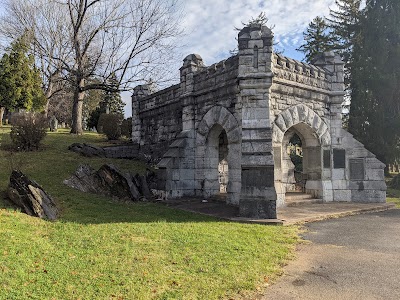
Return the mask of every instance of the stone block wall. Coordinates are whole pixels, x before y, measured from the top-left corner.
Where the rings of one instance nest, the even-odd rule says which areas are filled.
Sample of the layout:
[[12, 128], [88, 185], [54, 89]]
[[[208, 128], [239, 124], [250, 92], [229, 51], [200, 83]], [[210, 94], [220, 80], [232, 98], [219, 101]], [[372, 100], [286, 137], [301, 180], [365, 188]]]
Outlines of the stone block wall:
[[182, 130], [182, 104], [180, 100], [180, 90], [178, 84], [164, 90], [150, 94], [150, 91], [146, 90], [146, 94], [138, 95], [134, 93], [132, 104], [133, 110], [136, 115], [135, 121], [133, 121], [133, 128], [134, 142], [140, 143], [140, 151], [150, 156], [156, 161], [160, 160], [170, 144]]
[[238, 67], [238, 57], [236, 56], [204, 68], [193, 75], [194, 82], [193, 91], [190, 96], [193, 97], [193, 105], [195, 126], [196, 128], [205, 115], [212, 107], [217, 106], [225, 107], [227, 109], [237, 118], [241, 117], [237, 113], [236, 106], [238, 89], [237, 85]]

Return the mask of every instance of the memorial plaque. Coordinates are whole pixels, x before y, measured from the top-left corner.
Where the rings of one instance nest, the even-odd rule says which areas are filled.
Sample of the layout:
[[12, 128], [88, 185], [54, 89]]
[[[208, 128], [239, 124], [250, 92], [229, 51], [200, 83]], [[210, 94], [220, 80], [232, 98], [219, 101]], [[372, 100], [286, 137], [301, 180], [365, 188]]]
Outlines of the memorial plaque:
[[331, 166], [331, 159], [330, 159], [331, 157], [330, 150], [323, 150], [323, 167], [326, 168], [330, 168]]
[[343, 149], [333, 149], [333, 164], [335, 169], [344, 168], [345, 168], [346, 164], [345, 163], [345, 150]]
[[364, 160], [362, 159], [349, 159], [350, 171], [350, 180], [364, 180]]
[[243, 168], [242, 171], [242, 186], [249, 187], [257, 187], [261, 188], [266, 187], [274, 187], [274, 167], [272, 166], [265, 166], [263, 167]]

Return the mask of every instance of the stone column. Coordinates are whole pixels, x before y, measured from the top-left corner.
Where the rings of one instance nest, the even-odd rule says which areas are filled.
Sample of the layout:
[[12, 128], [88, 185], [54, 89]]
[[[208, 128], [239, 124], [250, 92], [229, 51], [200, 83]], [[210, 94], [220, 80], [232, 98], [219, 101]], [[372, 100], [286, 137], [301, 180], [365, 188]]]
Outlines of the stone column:
[[322, 176], [322, 182], [323, 200], [326, 202], [335, 200], [334, 190], [340, 190], [341, 195], [340, 198], [345, 199], [350, 199], [351, 195], [346, 182], [346, 173], [344, 168], [338, 169], [334, 169], [334, 153], [333, 149], [344, 149], [342, 130], [342, 104], [344, 100], [345, 91], [344, 78], [344, 63], [341, 59], [340, 56], [330, 51], [323, 54], [313, 63], [327, 71], [327, 76], [330, 83], [330, 94], [325, 98], [326, 116], [326, 121], [330, 124], [331, 143], [330, 147], [323, 147], [322, 156], [321, 160], [323, 169]]
[[167, 189], [172, 191], [171, 193], [172, 197], [195, 196], [195, 153], [196, 143], [194, 97], [193, 98], [194, 84], [194, 76], [196, 72], [204, 67], [202, 58], [196, 54], [189, 54], [183, 61], [183, 65], [180, 69], [180, 86], [181, 94], [180, 99], [182, 106], [182, 131], [177, 137], [176, 141], [170, 145], [170, 150], [165, 154], [174, 153], [174, 163], [165, 170], [170, 174], [167, 184]]
[[273, 37], [272, 31], [265, 26], [257, 25], [243, 28], [238, 34], [239, 52], [239, 100], [242, 104], [242, 161], [241, 165], [242, 171], [241, 178], [240, 213], [242, 217], [263, 218], [276, 218], [276, 192], [274, 186], [274, 165], [272, 153], [272, 130], [269, 115], [269, 96], [272, 83], [272, 59]]
[[139, 85], [134, 88], [132, 96], [132, 141], [135, 143], [140, 144], [141, 142], [141, 130], [140, 109], [140, 100], [150, 95], [152, 91], [151, 87], [148, 85]]
[[180, 69], [180, 83], [182, 94], [181, 93], [182, 111], [182, 123], [183, 131], [192, 130], [196, 129], [194, 123], [195, 119], [194, 110], [194, 99], [192, 94], [194, 90], [194, 73], [205, 67], [204, 66], [203, 61], [200, 55], [196, 54], [189, 54], [183, 61], [183, 65]]

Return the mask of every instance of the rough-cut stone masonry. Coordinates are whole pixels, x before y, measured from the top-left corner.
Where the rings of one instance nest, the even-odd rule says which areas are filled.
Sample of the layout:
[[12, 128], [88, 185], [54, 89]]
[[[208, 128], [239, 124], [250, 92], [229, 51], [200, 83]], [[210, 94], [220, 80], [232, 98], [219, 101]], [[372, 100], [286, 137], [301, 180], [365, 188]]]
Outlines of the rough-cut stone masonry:
[[242, 28], [238, 35], [238, 45], [239, 51], [237, 55], [208, 67], [204, 66], [200, 55], [192, 54], [186, 57], [180, 70], [180, 84], [155, 93], [149, 86], [137, 86], [132, 97], [133, 117], [133, 141], [140, 144], [140, 150], [158, 160], [160, 188], [166, 192], [167, 197], [214, 197], [226, 191], [226, 203], [238, 206], [243, 217], [276, 218], [276, 208], [285, 205], [285, 195], [294, 188], [294, 166], [287, 151], [290, 140], [296, 133], [302, 141], [304, 191], [327, 202], [332, 201], [385, 202], [386, 188], [383, 175], [384, 165], [379, 161], [346, 131], [342, 129], [341, 109], [344, 93], [343, 63], [339, 57], [330, 52], [322, 54], [314, 64], [307, 64], [273, 53], [273, 32], [265, 26], [255, 26]]

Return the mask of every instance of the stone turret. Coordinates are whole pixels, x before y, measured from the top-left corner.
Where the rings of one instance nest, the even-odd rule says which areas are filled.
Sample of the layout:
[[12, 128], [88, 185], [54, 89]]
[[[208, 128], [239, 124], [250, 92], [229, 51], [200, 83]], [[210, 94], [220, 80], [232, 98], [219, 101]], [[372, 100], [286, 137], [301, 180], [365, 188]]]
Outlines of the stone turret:
[[155, 90], [154, 86], [150, 84], [145, 84], [147, 85], [139, 85], [134, 88], [132, 96], [132, 141], [135, 143], [140, 144], [141, 142], [141, 127], [139, 113], [140, 111], [139, 100], [146, 97], [153, 93]]
[[239, 101], [242, 105], [242, 150], [241, 154], [242, 160], [240, 211], [241, 216], [260, 218], [276, 218], [276, 194], [274, 186], [274, 166], [272, 154], [272, 144], [271, 140], [272, 132], [269, 116], [269, 95], [272, 82], [272, 64], [273, 36], [272, 32], [267, 26], [253, 25], [244, 28], [238, 33], [239, 55], [239, 86], [240, 90]]

